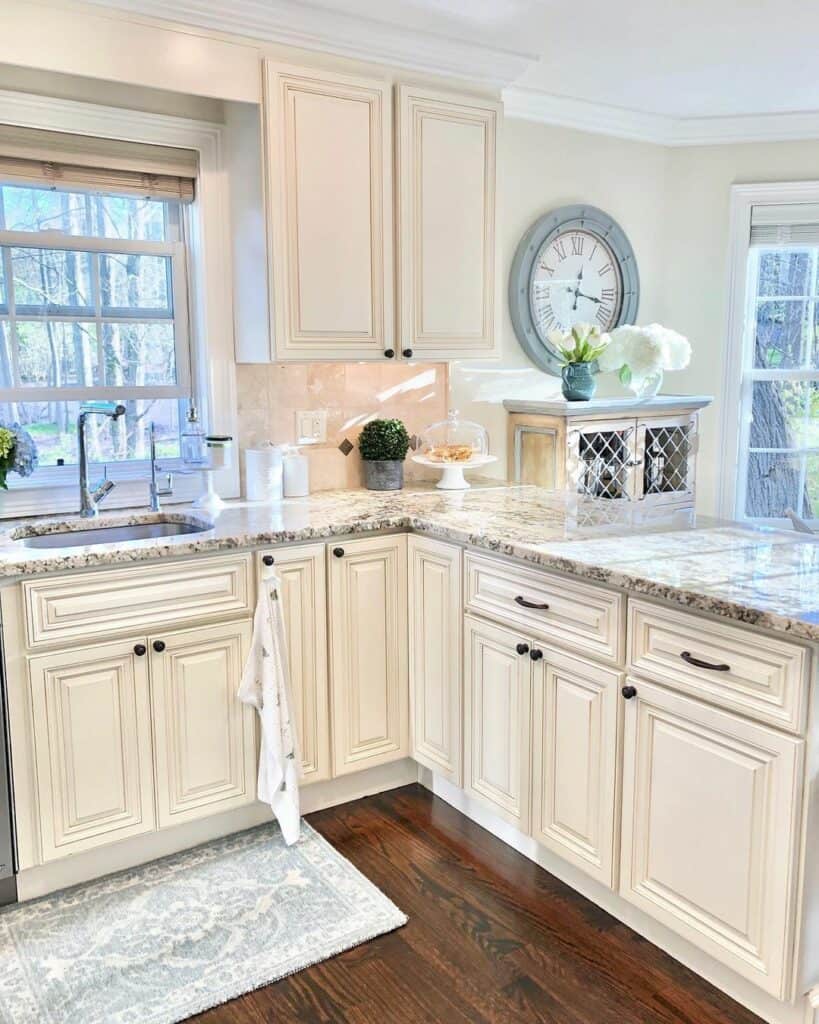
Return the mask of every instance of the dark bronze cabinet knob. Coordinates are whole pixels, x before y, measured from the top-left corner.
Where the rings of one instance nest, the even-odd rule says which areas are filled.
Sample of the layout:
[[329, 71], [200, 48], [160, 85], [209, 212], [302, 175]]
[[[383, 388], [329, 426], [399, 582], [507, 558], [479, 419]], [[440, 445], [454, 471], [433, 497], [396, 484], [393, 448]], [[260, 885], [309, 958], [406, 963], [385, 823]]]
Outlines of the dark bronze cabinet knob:
[[412, 358], [413, 354], [412, 348], [406, 348], [402, 350], [402, 355], [406, 358]]
[[394, 358], [395, 354], [394, 349], [384, 349], [384, 356], [389, 359]]
[[631, 685], [626, 685], [621, 689], [622, 695], [625, 699], [630, 699], [634, 698], [637, 694], [637, 688]]
[[333, 549], [333, 555], [338, 558], [344, 557], [345, 552], [342, 547], [337, 547]]
[[154, 650], [158, 653], [160, 653], [164, 651], [166, 647], [166, 643], [161, 640], [155, 640], [152, 645]]
[[532, 649], [530, 652], [530, 657], [532, 661], [540, 661], [543, 657], [543, 651], [539, 649]]
[[136, 656], [144, 656], [147, 652], [147, 647], [143, 644], [136, 644], [133, 649]]
[[262, 561], [264, 565], [269, 567], [274, 565], [275, 561], [274, 556], [268, 554], [263, 556]]
[[521, 642], [516, 645], [516, 650], [519, 655], [524, 655], [529, 652], [529, 645], [525, 643]]

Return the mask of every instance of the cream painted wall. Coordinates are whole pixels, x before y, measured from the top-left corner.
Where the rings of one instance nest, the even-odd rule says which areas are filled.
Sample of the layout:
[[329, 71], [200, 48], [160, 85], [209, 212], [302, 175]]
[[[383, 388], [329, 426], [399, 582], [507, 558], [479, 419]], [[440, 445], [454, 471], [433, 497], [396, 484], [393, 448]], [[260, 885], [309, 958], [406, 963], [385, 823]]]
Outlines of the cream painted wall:
[[[509, 271], [519, 239], [536, 218], [559, 206], [583, 201], [600, 207], [613, 216], [629, 236], [637, 259], [641, 280], [640, 322], [661, 319], [663, 312], [663, 232], [669, 150], [657, 145], [635, 142], [514, 119], [506, 119], [502, 138], [499, 198], [500, 253], [499, 270], [503, 284], [500, 315], [502, 348], [499, 361], [467, 361], [452, 363], [450, 378], [451, 407], [459, 410], [463, 417], [478, 420], [490, 430], [490, 449], [500, 460], [490, 468], [495, 476], [506, 477], [506, 414], [501, 403], [504, 398], [546, 398], [560, 393], [560, 380], [537, 369], [519, 346], [509, 317], [507, 294]], [[614, 377], [601, 378], [601, 394], [625, 394]]]
[[701, 446], [698, 461], [698, 510], [716, 515], [717, 487], [722, 467], [721, 419], [723, 414], [722, 392], [726, 369], [724, 362], [727, 341], [729, 212], [730, 189], [732, 184], [780, 181], [816, 180], [819, 176], [819, 140], [682, 148], [671, 150], [667, 173], [663, 224], [664, 252], [660, 261], [664, 272], [660, 285], [663, 294], [662, 315], [667, 323], [690, 337], [694, 353], [689, 369], [666, 377], [667, 389], [713, 394], [716, 402], [703, 414]]

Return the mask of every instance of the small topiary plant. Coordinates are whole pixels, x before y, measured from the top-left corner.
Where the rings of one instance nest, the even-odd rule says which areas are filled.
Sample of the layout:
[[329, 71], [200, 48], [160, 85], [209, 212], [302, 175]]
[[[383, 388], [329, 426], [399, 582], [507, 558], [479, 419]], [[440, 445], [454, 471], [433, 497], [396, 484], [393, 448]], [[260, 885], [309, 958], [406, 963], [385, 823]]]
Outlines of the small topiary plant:
[[358, 444], [362, 459], [366, 461], [404, 461], [410, 445], [410, 439], [404, 423], [397, 419], [376, 419], [366, 424], [359, 435]]

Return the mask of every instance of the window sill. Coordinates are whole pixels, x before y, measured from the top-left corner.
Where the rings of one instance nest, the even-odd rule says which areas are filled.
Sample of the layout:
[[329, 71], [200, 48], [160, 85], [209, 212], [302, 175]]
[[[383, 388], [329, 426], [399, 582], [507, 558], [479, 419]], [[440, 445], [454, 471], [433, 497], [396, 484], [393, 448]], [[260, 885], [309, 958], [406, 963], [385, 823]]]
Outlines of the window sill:
[[[8, 491], [0, 492], [0, 519], [9, 519], [70, 513], [76, 513], [79, 507], [78, 482], [75, 473], [61, 474], [57, 480], [46, 471], [41, 476], [38, 472], [35, 478], [11, 485]], [[147, 506], [149, 502], [149, 477], [143, 472], [138, 473], [130, 466], [128, 473], [110, 474], [117, 485], [100, 506], [101, 513], [111, 510]], [[202, 494], [204, 487], [201, 473], [174, 476], [173, 494], [160, 499], [163, 505], [190, 503]], [[174, 468], [169, 464], [162, 472], [174, 472]]]

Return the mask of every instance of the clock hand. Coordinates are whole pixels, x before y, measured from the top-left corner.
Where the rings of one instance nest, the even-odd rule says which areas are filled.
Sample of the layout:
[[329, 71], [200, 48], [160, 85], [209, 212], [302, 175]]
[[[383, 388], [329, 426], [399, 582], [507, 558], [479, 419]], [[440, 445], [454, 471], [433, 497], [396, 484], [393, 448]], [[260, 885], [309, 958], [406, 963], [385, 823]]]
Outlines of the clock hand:
[[584, 298], [599, 304], [602, 302], [602, 299], [577, 291], [576, 294], [577, 295]]

